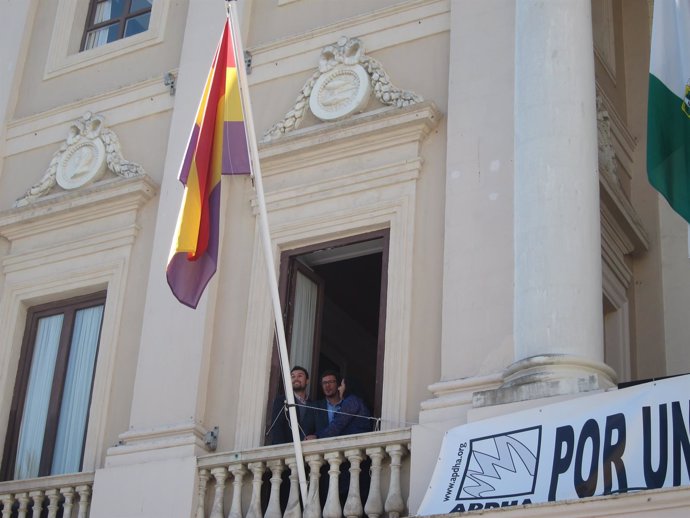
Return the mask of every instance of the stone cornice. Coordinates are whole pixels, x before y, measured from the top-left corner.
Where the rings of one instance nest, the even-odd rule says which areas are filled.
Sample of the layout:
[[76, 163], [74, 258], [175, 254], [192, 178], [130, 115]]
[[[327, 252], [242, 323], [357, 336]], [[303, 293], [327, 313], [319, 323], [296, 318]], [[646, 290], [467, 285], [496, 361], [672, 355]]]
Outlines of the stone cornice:
[[428, 390], [434, 395], [434, 398], [421, 402], [421, 410], [425, 411], [449, 408], [465, 405], [471, 405], [473, 395], [476, 391], [483, 390], [494, 389], [500, 386], [503, 381], [503, 372], [471, 377], [455, 380], [441, 381], [428, 386]]
[[[418, 179], [422, 163], [421, 159], [398, 162], [333, 179], [329, 179], [306, 185], [277, 190], [266, 194], [266, 203], [268, 211], [282, 210], [292, 207], [297, 207], [306, 203], [312, 203], [328, 199], [334, 196], [350, 195], [357, 192], [367, 191]], [[255, 196], [251, 201], [253, 213], [258, 215], [258, 203]]]
[[610, 210], [611, 218], [617, 224], [621, 231], [630, 241], [634, 248], [629, 252], [638, 252], [649, 249], [649, 238], [640, 219], [631, 203], [625, 195], [619, 185], [614, 184], [604, 173], [599, 175], [600, 185], [600, 196], [602, 203]]
[[421, 142], [436, 127], [442, 115], [433, 103], [428, 101], [402, 108], [387, 107], [360, 114], [343, 121], [319, 124], [294, 131], [276, 140], [260, 144], [259, 149], [263, 173], [267, 176], [292, 170], [303, 168], [305, 163], [316, 165], [322, 162], [330, 162], [410, 142]]
[[149, 176], [144, 175], [131, 178], [115, 178], [96, 183], [89, 187], [77, 191], [55, 193], [25, 207], [15, 208], [0, 212], [0, 235], [11, 241], [42, 233], [46, 233], [74, 225], [78, 223], [128, 211], [137, 210], [157, 193], [157, 187]]
[[169, 89], [159, 77], [124, 87], [33, 115], [11, 121], [7, 128], [5, 155], [9, 156], [47, 145], [63, 141], [65, 137], [65, 127], [88, 111], [103, 115], [111, 127], [126, 122], [173, 109], [174, 98], [170, 94]]

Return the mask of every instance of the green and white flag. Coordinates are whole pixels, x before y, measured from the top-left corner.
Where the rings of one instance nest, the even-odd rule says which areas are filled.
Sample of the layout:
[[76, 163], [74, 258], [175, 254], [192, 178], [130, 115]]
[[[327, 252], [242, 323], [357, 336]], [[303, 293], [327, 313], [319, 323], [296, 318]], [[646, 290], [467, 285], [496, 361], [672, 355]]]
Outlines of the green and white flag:
[[674, 210], [690, 223], [690, 0], [655, 0], [654, 5], [649, 85], [647, 167], [649, 181], [668, 201]]

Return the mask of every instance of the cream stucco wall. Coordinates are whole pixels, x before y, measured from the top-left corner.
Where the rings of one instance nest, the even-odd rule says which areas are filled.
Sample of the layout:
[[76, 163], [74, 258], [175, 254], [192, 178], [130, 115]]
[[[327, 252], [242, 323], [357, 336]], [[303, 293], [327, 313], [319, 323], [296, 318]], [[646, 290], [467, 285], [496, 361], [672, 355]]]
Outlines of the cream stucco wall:
[[[0, 325], [14, 334], [0, 351], [8, 377], [0, 385], [0, 422], [8, 416], [21, 337], [21, 316], [31, 304], [107, 284], [117, 288], [107, 391], [107, 409], [94, 447], [97, 491], [93, 516], [116, 516], [115, 502], [126, 501], [122, 514], [155, 516], [157, 499], [165, 499], [169, 509], [193, 508], [195, 456], [205, 453], [203, 432], [219, 425], [219, 452], [262, 445], [273, 333], [256, 223], [255, 192], [248, 177], [223, 178], [220, 265], [196, 312], [180, 305], [169, 292], [164, 272], [182, 191], [176, 176], [224, 16], [221, 0], [169, 0], [158, 41], [59, 73], [47, 72], [59, 4], [76, 6], [74, 25], [80, 33], [86, 0], [11, 4], [17, 25], [0, 37], [6, 74], [0, 77], [0, 221], [5, 225], [0, 242], [0, 309], [17, 321]], [[282, 250], [389, 227], [392, 247], [387, 324], [384, 428], [414, 427], [409, 509], [413, 511], [421, 500], [444, 430], [467, 421], [474, 392], [500, 386], [504, 370], [515, 360], [513, 333], [515, 3], [511, 0], [355, 0], [341, 3], [322, 0], [249, 0], [242, 5], [244, 40], [253, 60], [249, 82], [258, 136], [290, 111], [299, 91], [317, 69], [320, 50], [344, 36], [361, 38], [368, 55], [379, 60], [396, 86], [419, 93], [428, 103], [409, 121], [372, 99], [362, 115], [328, 125], [307, 114], [298, 132], [261, 147], [276, 261]], [[629, 198], [649, 241], [621, 259], [635, 281], [624, 291], [629, 306], [630, 376], [634, 379], [690, 372], [688, 311], [690, 292], [687, 225], [671, 212], [647, 183], [644, 164], [646, 78], [648, 2], [612, 0], [595, 13], [595, 34], [601, 47], [595, 55], [597, 86], [611, 114], [621, 189]], [[25, 240], [17, 238], [14, 217], [51, 219], [37, 209], [15, 210], [11, 204], [42, 177], [72, 122], [88, 110], [105, 116], [107, 125], [118, 135], [125, 158], [143, 166], [151, 180], [145, 198], [126, 215], [107, 214]], [[125, 268], [95, 274], [74, 287], [57, 280], [49, 262], [17, 274], [18, 253], [39, 251], [47, 257], [66, 243], [92, 242], [94, 229], [118, 229], [128, 227], [126, 246], [113, 245], [74, 262], [56, 259], [56, 271], [78, 276], [102, 259], [123, 259]], [[50, 278], [55, 285], [37, 294], [16, 287], [34, 273]], [[178, 73], [174, 97], [163, 83], [164, 73]], [[15, 298], [22, 310], [9, 313]]]
[[[46, 79], [46, 66], [58, 15], [58, 7], [64, 8], [66, 2], [31, 1], [40, 5], [37, 9], [20, 87], [22, 94], [18, 99], [13, 118], [22, 118], [54, 108], [153, 78], [163, 79], [165, 73], [176, 69], [178, 65], [187, 6], [187, 0], [166, 1], [168, 8], [161, 42], [136, 51], [124, 53], [114, 58]], [[76, 0], [78, 9], [69, 34], [81, 33], [85, 22], [87, 0]], [[77, 54], [78, 46], [70, 48], [71, 54]]]
[[665, 200], [660, 200], [660, 239], [663, 273], [662, 285], [664, 296], [663, 302], [664, 312], [665, 342], [665, 365], [668, 375], [684, 374], [690, 371], [690, 355], [688, 338], [690, 334], [690, 323], [683, 308], [688, 308], [690, 303], [690, 250], [688, 246], [688, 223], [670, 209]]

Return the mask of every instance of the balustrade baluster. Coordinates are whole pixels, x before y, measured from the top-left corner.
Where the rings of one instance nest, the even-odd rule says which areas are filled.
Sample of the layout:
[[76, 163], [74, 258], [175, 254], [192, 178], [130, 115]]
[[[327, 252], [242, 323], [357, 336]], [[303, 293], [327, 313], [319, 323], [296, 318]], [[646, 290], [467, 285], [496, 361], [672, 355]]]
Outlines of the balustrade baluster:
[[223, 467], [219, 467], [211, 469], [211, 474], [214, 478], [215, 483], [214, 496], [210, 517], [211, 518], [223, 518], [224, 514], [224, 500], [225, 484], [228, 474], [227, 468]]
[[[223, 518], [224, 509], [226, 518], [401, 518], [408, 508], [407, 495], [407, 470], [410, 448], [410, 430], [401, 430], [363, 436], [361, 440], [326, 440], [308, 444], [305, 460], [309, 482], [306, 498], [303, 499], [297, 471], [297, 460], [288, 448], [261, 448], [205, 456], [199, 460], [195, 496], [199, 499], [193, 509], [192, 518]], [[8, 518], [16, 518], [16, 500], [13, 514]], [[42, 518], [58, 518], [48, 516], [44, 509]], [[229, 477], [233, 476], [231, 490]]]
[[4, 494], [0, 496], [0, 503], [1, 501], [3, 506], [2, 513], [2, 518], [11, 518], [12, 508], [15, 500], [13, 494]]
[[205, 518], [205, 502], [206, 492], [208, 481], [210, 477], [210, 472], [206, 469], [200, 469], [198, 472], [197, 505], [197, 509], [196, 513], [195, 518]]
[[78, 511], [77, 518], [87, 518], [88, 514], [89, 507], [89, 503], [91, 492], [91, 487], [87, 485], [76, 486], [76, 491], [79, 496]]
[[62, 518], [71, 518], [73, 505], [74, 493], [74, 487], [67, 487], [59, 489], [64, 498]]
[[391, 459], [390, 470], [390, 477], [388, 495], [385, 502], [385, 510], [388, 514], [388, 518], [399, 518], [400, 514], [403, 513], [405, 506], [401, 490], [401, 460], [406, 452], [406, 447], [402, 444], [395, 444], [386, 446], [386, 451], [389, 455]]
[[369, 518], [379, 518], [383, 513], [383, 503], [381, 495], [381, 470], [382, 460], [384, 455], [382, 447], [366, 448], [366, 453], [371, 460], [371, 466], [370, 470], [371, 478], [369, 494], [364, 509], [365, 512]]
[[296, 459], [295, 457], [286, 458], [286, 462], [290, 470], [290, 487], [287, 505], [282, 518], [302, 518], [302, 511], [300, 505], [300, 492]]
[[28, 493], [24, 492], [16, 495], [16, 498], [19, 503], [18, 512], [18, 518], [26, 518], [28, 508], [28, 504], [30, 500]]
[[310, 467], [309, 482], [307, 501], [304, 506], [303, 518], [322, 518], [319, 491], [320, 469], [323, 463], [323, 456], [320, 454], [313, 454], [305, 457], [305, 459]]
[[331, 452], [324, 455], [329, 464], [329, 483], [326, 502], [323, 511], [323, 518], [342, 518], [342, 512], [339, 494], [339, 484], [340, 466], [344, 457], [341, 452]]
[[37, 490], [29, 492], [29, 496], [33, 502], [32, 518], [40, 518], [41, 514], [43, 510], [44, 492], [41, 490]]
[[243, 464], [233, 464], [228, 467], [228, 470], [233, 474], [233, 493], [231, 507], [227, 518], [242, 518], [242, 488], [244, 475], [248, 472], [247, 471]]
[[354, 449], [345, 451], [345, 455], [350, 463], [350, 470], [349, 468], [350, 479], [347, 498], [344, 507], [343, 514], [348, 518], [360, 518], [363, 513], [362, 501], [360, 491], [360, 465], [363, 458], [361, 449]]
[[281, 518], [282, 514], [280, 508], [280, 488], [282, 481], [282, 473], [284, 469], [284, 462], [280, 459], [268, 461], [267, 465], [270, 470], [272, 475], [270, 480], [271, 488], [269, 501], [264, 518]]
[[47, 506], [48, 512], [48, 518], [56, 518], [59, 507], [58, 505], [60, 496], [58, 489], [49, 489], [45, 494], [49, 501], [48, 508]]
[[248, 468], [253, 474], [251, 499], [246, 518], [262, 518], [261, 505], [261, 492], [262, 480], [265, 469], [265, 465], [264, 462], [253, 462], [248, 464]]

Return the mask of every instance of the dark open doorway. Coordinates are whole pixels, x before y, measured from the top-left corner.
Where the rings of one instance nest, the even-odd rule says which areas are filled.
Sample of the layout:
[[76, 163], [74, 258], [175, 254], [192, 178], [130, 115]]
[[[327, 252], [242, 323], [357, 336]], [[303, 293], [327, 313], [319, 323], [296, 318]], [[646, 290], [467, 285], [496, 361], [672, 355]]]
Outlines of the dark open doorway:
[[[284, 252], [281, 256], [280, 288], [291, 367], [299, 364], [310, 371], [310, 399], [321, 399], [319, 373], [329, 369], [339, 371], [348, 381], [348, 387], [363, 399], [376, 416], [380, 416], [383, 368], [388, 248], [388, 231], [384, 230]], [[279, 370], [278, 356], [274, 350], [273, 355], [269, 401], [273, 401], [275, 395], [283, 391]]]

